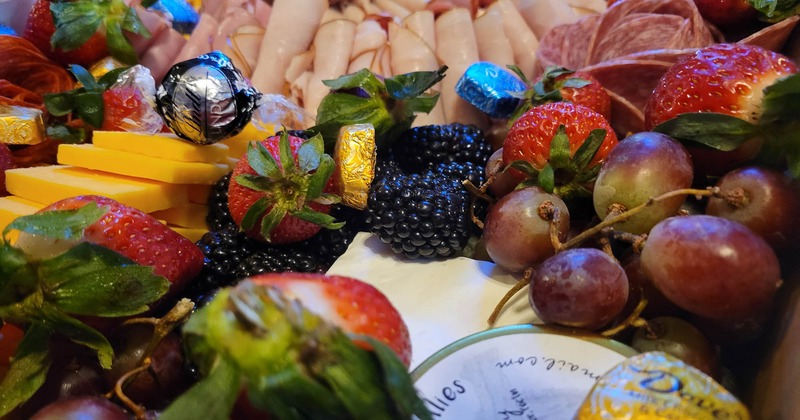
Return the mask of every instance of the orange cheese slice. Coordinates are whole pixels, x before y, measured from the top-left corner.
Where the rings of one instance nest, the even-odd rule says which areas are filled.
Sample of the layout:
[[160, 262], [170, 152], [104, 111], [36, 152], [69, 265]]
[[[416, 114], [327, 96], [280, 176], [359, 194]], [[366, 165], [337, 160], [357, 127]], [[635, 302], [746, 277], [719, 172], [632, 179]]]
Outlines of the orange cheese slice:
[[208, 212], [208, 208], [205, 204], [187, 203], [178, 206], [150, 213], [155, 217], [168, 223], [169, 224], [189, 228], [195, 228], [208, 230], [206, 222], [206, 216]]
[[8, 191], [12, 194], [35, 202], [49, 204], [65, 198], [81, 195], [100, 195], [109, 197], [148, 213], [177, 206], [188, 202], [188, 188], [183, 185], [174, 185], [162, 182], [116, 175], [109, 173], [61, 165], [12, 169], [6, 171], [6, 184]]
[[258, 141], [263, 140], [275, 134], [281, 128], [270, 125], [263, 126], [250, 122], [241, 132], [234, 136], [219, 142], [229, 147], [229, 156], [238, 159], [242, 157], [245, 153], [248, 145], [251, 141]]
[[57, 159], [58, 163], [124, 175], [160, 181], [175, 184], [211, 184], [231, 170], [226, 163], [182, 162], [102, 148], [92, 144], [60, 144], [58, 150]]
[[164, 159], [188, 162], [198, 162], [225, 163], [229, 155], [229, 149], [227, 145], [219, 143], [206, 145], [199, 145], [183, 140], [172, 134], [146, 134], [112, 131], [94, 131], [92, 141], [97, 147]]

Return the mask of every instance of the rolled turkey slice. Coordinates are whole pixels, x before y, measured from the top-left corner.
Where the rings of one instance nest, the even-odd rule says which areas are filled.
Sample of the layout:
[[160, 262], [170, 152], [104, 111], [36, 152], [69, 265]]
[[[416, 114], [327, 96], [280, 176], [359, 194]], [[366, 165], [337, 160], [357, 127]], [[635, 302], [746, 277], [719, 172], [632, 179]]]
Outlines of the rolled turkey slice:
[[273, 6], [269, 22], [262, 42], [254, 72], [251, 81], [255, 88], [264, 93], [283, 93], [286, 70], [292, 57], [308, 50], [321, 21], [323, 15], [329, 7], [328, 0], [275, 0]]
[[411, 14], [403, 20], [402, 25], [414, 33], [426, 43], [434, 52], [436, 48], [436, 41], [435, 18], [434, 13], [428, 10], [421, 10]]
[[473, 22], [474, 29], [478, 46], [479, 56], [481, 61], [488, 61], [503, 67], [515, 63], [514, 56], [514, 52], [504, 30], [503, 18], [500, 12], [496, 9], [489, 9], [487, 12], [476, 18]]
[[469, 10], [462, 8], [455, 8], [439, 16], [435, 23], [437, 44], [436, 52], [438, 57], [448, 66], [447, 75], [442, 82], [442, 92], [440, 98], [445, 111], [445, 118], [448, 123], [458, 122], [466, 124], [472, 124], [485, 128], [487, 124], [486, 115], [460, 97], [455, 90], [455, 85], [471, 64], [479, 60], [477, 42], [472, 25], [472, 20]]
[[502, 15], [505, 36], [509, 39], [514, 55], [514, 62], [527, 77], [532, 78], [534, 74], [536, 63], [536, 52], [539, 47], [539, 42], [534, 33], [529, 27], [511, 0], [498, 0], [488, 8], [495, 9]]
[[402, 20], [412, 13], [407, 9], [395, 2], [391, 0], [374, 0], [375, 5], [388, 14], [397, 18]]
[[162, 31], [169, 29], [170, 25], [161, 14], [144, 8], [138, 5], [133, 7], [143, 24], [147, 28], [151, 35], [150, 37], [145, 37], [138, 34], [128, 34], [127, 37], [138, 56], [142, 56], [153, 44]]
[[217, 28], [220, 26], [216, 19], [210, 14], [202, 13], [199, 21], [189, 39], [173, 60], [173, 64], [179, 62], [187, 60], [212, 51], [212, 41], [217, 32]]
[[359, 23], [365, 19], [366, 15], [363, 9], [354, 4], [348, 4], [342, 12], [345, 18], [357, 23]]
[[[399, 26], [390, 45], [390, 53], [392, 73], [397, 74], [401, 74], [419, 71], [434, 71], [439, 68], [439, 64], [435, 54], [422, 39], [410, 30]], [[415, 125], [445, 124], [445, 119], [441, 99], [429, 114], [418, 114], [415, 120]], [[439, 91], [441, 83], [433, 88]]]
[[387, 34], [382, 27], [379, 22], [373, 19], [366, 19], [357, 24], [355, 38], [352, 48], [351, 59], [362, 54], [366, 51], [375, 50], [387, 43]]
[[370, 69], [372, 67], [372, 63], [375, 61], [378, 49], [366, 51], [355, 57], [351, 61], [349, 65], [347, 73], [350, 74], [366, 68], [366, 69]]
[[225, 36], [218, 34], [212, 42], [212, 49], [221, 51], [230, 57], [233, 63], [242, 73], [245, 77], [250, 78], [254, 70], [258, 54], [265, 30], [261, 25], [243, 25], [234, 28], [233, 32], [229, 33]]
[[179, 52], [183, 49], [187, 42], [183, 35], [170, 28], [161, 32], [156, 38], [154, 43], [140, 58], [140, 64], [148, 68], [156, 83], [160, 83], [163, 78], [169, 69], [173, 64]]
[[307, 94], [304, 103], [304, 107], [309, 114], [315, 116], [318, 106], [330, 89], [323, 84], [323, 80], [334, 79], [346, 74], [349, 65], [356, 32], [357, 25], [349, 20], [341, 19], [326, 23], [320, 27], [314, 39], [314, 49], [315, 53], [313, 65], [313, 75], [309, 82]]
[[533, 31], [537, 38], [541, 38], [552, 28], [559, 25], [572, 23], [578, 20], [579, 16], [575, 13], [569, 3], [562, 0], [516, 0], [516, 7], [527, 24]]
[[430, 0], [394, 0], [397, 4], [408, 10], [413, 13], [414, 12], [424, 10], [426, 6]]

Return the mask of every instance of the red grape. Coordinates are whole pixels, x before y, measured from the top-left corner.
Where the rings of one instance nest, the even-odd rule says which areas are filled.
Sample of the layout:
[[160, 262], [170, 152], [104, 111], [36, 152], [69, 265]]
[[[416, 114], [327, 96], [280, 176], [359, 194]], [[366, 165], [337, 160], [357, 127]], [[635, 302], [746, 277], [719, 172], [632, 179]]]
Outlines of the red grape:
[[768, 309], [781, 282], [779, 262], [773, 250], [763, 239], [741, 224], [719, 217], [703, 215], [694, 215], [668, 218], [655, 226], [651, 231], [641, 255], [641, 266], [645, 273], [665, 296], [683, 309], [708, 318], [734, 320], [747, 318], [761, 313]]
[[790, 179], [776, 170], [758, 167], [744, 167], [728, 173], [718, 181], [717, 186], [723, 195], [734, 193], [738, 195], [735, 202], [720, 198], [710, 198], [706, 208], [708, 214], [736, 221], [746, 226], [762, 237], [777, 250], [784, 249], [795, 243], [800, 236], [800, 191]]
[[30, 418], [33, 420], [80, 420], [84, 419], [103, 420], [127, 420], [131, 418], [122, 408], [104, 398], [93, 396], [91, 397], [84, 397], [62, 400], [51, 403], [43, 408]]
[[719, 363], [716, 353], [707, 338], [692, 324], [679, 318], [671, 317], [660, 317], [648, 321], [648, 328], [639, 328], [631, 341], [631, 346], [640, 352], [657, 351], [662, 351], [672, 355], [693, 366], [712, 377], [718, 377], [719, 369]]
[[[621, 142], [611, 151], [602, 165], [593, 192], [594, 207], [597, 215], [603, 218], [608, 214], [608, 209], [611, 204], [621, 204], [629, 209], [645, 203], [651, 198], [671, 191], [690, 187], [693, 179], [693, 169], [691, 159], [687, 151], [679, 142], [663, 134], [652, 132], [643, 132], [629, 136]], [[685, 200], [685, 196], [677, 196], [657, 202], [645, 210], [616, 225], [616, 229], [636, 234], [646, 233], [657, 223], [667, 217], [676, 215]]]
[[595, 248], [578, 248], [561, 252], [546, 260], [538, 267], [531, 280], [529, 295], [531, 306], [543, 322], [579, 328], [597, 329], [607, 324], [618, 315], [624, 307], [629, 295], [629, 287], [626, 275], [619, 263], [607, 254]]
[[555, 253], [550, 236], [550, 222], [539, 216], [539, 209], [542, 204], [549, 201], [561, 213], [557, 228], [562, 241], [569, 229], [569, 214], [566, 204], [557, 196], [547, 193], [539, 187], [530, 187], [511, 192], [494, 204], [487, 215], [483, 232], [483, 238], [486, 250], [493, 261], [505, 269], [514, 272], [521, 272]]
[[493, 153], [488, 160], [485, 169], [485, 174], [487, 179], [494, 174], [495, 178], [488, 188], [488, 191], [499, 199], [515, 189], [516, 183], [512, 176], [509, 172], [505, 172], [501, 170], [503, 167], [503, 162], [502, 158], [503, 150], [502, 147]]

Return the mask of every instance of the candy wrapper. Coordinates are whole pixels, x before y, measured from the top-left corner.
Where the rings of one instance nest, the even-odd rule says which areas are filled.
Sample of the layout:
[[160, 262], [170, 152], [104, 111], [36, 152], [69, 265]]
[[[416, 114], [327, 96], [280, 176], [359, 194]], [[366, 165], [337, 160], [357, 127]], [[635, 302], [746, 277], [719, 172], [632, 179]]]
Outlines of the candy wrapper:
[[45, 139], [45, 131], [42, 111], [28, 107], [0, 105], [0, 142], [11, 145], [32, 145], [40, 143]]
[[[129, 92], [132, 99], [140, 103], [140, 109], [137, 118], [124, 118], [120, 126], [124, 131], [147, 134], [152, 134], [160, 132], [164, 126], [164, 121], [156, 110], [155, 95], [156, 91], [154, 78], [151, 75], [149, 69], [141, 65], [136, 65], [121, 73], [110, 89], [120, 89], [121, 92]], [[139, 97], [144, 98], [144, 102], [134, 99], [138, 92], [141, 96]]]
[[300, 130], [305, 129], [314, 123], [313, 117], [302, 108], [282, 95], [276, 94], [262, 94], [257, 107], [252, 117], [252, 124], [262, 127], [284, 127], [290, 130]]
[[98, 80], [103, 76], [109, 72], [115, 69], [119, 68], [126, 67], [125, 65], [112, 57], [109, 56], [97, 62], [89, 68], [89, 72]]
[[618, 420], [678, 420], [682, 419], [703, 420], [728, 419], [746, 420], [751, 418], [745, 406], [712, 379], [697, 369], [668, 354], [660, 352], [650, 352], [631, 357], [606, 373], [598, 380], [581, 406], [576, 417], [577, 420], [613, 419]]
[[524, 82], [505, 69], [489, 62], [478, 62], [469, 66], [456, 85], [456, 92], [460, 97], [493, 118], [509, 118], [521, 100], [512, 93], [525, 91], [526, 87]]
[[169, 70], [157, 92], [157, 103], [159, 112], [169, 127], [181, 138], [200, 144], [210, 144], [230, 137], [241, 131], [250, 121], [259, 99], [260, 95], [233, 65], [228, 57], [217, 50], [176, 64]]
[[177, 31], [183, 34], [191, 34], [199, 21], [200, 17], [196, 9], [185, 0], [160, 0], [149, 7], [153, 10], [159, 11], [172, 22], [172, 27]]
[[337, 183], [340, 187], [341, 203], [357, 209], [366, 209], [369, 188], [375, 174], [376, 151], [375, 134], [375, 128], [370, 124], [356, 124], [342, 127], [336, 143], [333, 157], [337, 167], [335, 174]]

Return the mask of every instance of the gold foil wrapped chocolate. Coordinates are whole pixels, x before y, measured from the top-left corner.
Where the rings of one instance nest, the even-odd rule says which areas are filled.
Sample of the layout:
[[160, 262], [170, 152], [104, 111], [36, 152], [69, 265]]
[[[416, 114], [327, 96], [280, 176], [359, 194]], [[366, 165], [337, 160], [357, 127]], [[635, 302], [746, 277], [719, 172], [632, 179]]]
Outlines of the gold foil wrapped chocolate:
[[99, 79], [110, 71], [119, 68], [127, 67], [125, 65], [114, 58], [109, 56], [99, 61], [90, 67], [89, 72], [96, 78], [94, 79]]
[[32, 108], [16, 106], [10, 106], [0, 105], [0, 142], [10, 145], [32, 145], [40, 143], [45, 139], [46, 132], [45, 131], [42, 111]]
[[598, 380], [581, 406], [576, 416], [578, 420], [612, 419], [619, 420], [714, 420], [718, 419], [741, 420], [750, 420], [750, 415], [746, 407], [724, 388], [702, 372], [672, 356], [662, 352], [649, 352], [631, 357], [610, 370]]
[[355, 124], [341, 127], [336, 144], [333, 157], [338, 169], [335, 173], [340, 190], [342, 203], [353, 208], [362, 209], [366, 208], [369, 188], [375, 174], [376, 151], [375, 130], [372, 124]]

